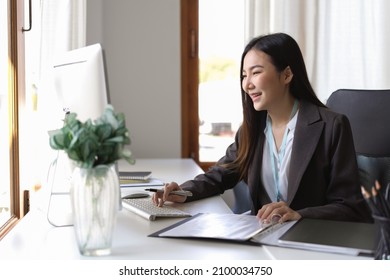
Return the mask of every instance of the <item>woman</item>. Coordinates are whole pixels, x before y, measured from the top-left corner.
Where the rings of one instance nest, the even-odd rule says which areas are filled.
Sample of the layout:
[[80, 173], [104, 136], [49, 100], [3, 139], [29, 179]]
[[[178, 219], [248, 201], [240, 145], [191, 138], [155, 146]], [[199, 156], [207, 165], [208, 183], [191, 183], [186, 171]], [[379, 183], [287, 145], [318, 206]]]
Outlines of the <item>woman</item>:
[[[164, 194], [154, 194], [153, 199], [155, 203], [161, 206], [166, 200], [178, 202], [191, 201], [222, 193], [226, 190], [235, 186], [242, 179], [248, 184], [253, 204], [252, 213], [267, 222], [276, 215], [281, 221], [297, 220], [303, 217], [339, 220], [364, 221], [368, 219], [368, 210], [359, 190], [358, 171], [349, 120], [343, 115], [330, 111], [316, 96], [309, 81], [301, 52], [295, 40], [287, 34], [277, 33], [258, 37], [251, 40], [243, 52], [241, 62], [241, 86], [243, 110], [243, 123], [236, 135], [234, 143], [227, 148], [226, 155], [210, 170], [179, 186], [174, 182], [166, 185]], [[179, 189], [191, 191], [194, 195], [190, 197], [181, 197], [169, 193]]]

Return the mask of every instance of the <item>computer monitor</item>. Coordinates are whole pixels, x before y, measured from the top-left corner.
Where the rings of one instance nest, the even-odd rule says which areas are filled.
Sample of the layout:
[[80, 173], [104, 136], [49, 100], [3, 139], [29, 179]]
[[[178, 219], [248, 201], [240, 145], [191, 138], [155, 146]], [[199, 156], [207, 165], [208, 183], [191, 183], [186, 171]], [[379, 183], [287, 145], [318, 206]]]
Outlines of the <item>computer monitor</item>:
[[[52, 73], [54, 88], [59, 104], [57, 109], [64, 112], [56, 112], [64, 118], [67, 112], [76, 113], [79, 120], [83, 122], [89, 119], [95, 120], [103, 114], [106, 106], [109, 102], [109, 97], [106, 82], [105, 67], [102, 47], [99, 43], [62, 53], [54, 58]], [[71, 174], [73, 170], [67, 155], [62, 151], [58, 151], [58, 155], [56, 159], [50, 167], [49, 178], [50, 194], [47, 217], [50, 223], [56, 226], [64, 226], [73, 224], [70, 200], [70, 184]], [[121, 207], [121, 201], [119, 201], [119, 207]]]
[[54, 82], [54, 87], [60, 105], [64, 111], [75, 112], [81, 121], [85, 121], [89, 118], [93, 120], [99, 118], [109, 101], [106, 81], [102, 47], [99, 43], [69, 51], [57, 56], [54, 60], [53, 68]]

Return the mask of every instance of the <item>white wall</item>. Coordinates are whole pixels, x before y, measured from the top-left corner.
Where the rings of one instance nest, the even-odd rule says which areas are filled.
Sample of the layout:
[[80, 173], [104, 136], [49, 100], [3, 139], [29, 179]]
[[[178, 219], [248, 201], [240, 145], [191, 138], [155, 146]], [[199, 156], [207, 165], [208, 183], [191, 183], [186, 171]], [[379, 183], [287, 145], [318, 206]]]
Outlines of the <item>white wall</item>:
[[111, 100], [116, 111], [125, 113], [132, 143], [130, 147], [136, 158], [146, 158], [181, 157], [181, 114], [180, 91], [180, 0], [115, 0], [111, 1], [97, 0], [88, 0], [87, 5], [87, 45], [99, 42], [104, 47], [108, 82]]

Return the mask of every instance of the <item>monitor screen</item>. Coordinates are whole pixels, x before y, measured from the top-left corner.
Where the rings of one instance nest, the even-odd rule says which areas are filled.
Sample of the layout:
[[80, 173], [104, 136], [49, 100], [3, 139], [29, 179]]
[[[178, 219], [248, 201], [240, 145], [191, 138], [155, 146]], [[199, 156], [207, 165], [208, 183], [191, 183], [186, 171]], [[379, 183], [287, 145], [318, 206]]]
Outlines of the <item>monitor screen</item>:
[[83, 122], [89, 119], [95, 120], [102, 114], [108, 102], [108, 98], [105, 75], [102, 48], [100, 44], [95, 44], [66, 52], [60, 55], [55, 58], [53, 67], [54, 77], [54, 85], [58, 100], [62, 110], [77, 113], [78, 118]]
[[[58, 110], [64, 111], [62, 116], [62, 112], [58, 112], [63, 118], [67, 112], [73, 112], [77, 114], [77, 118], [84, 123], [87, 119], [95, 120], [103, 114], [106, 106], [109, 102], [109, 97], [106, 84], [103, 50], [100, 44], [92, 45], [69, 51], [57, 56], [54, 60], [53, 69], [54, 89], [56, 93], [59, 106]], [[70, 182], [72, 171], [72, 167], [67, 156], [63, 151], [59, 151], [57, 157], [50, 168], [48, 181], [50, 189], [50, 194], [47, 217], [50, 223], [55, 226], [61, 226], [72, 225], [72, 211], [70, 201]], [[119, 196], [119, 207], [121, 207], [121, 202]]]

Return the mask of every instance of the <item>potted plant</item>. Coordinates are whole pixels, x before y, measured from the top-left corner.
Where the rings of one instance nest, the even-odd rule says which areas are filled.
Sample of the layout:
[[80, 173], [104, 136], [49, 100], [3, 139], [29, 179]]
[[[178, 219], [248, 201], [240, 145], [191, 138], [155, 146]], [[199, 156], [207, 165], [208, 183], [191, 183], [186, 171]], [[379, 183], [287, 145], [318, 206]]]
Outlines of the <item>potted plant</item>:
[[51, 148], [64, 151], [72, 162], [74, 166], [71, 181], [71, 197], [73, 213], [73, 222], [80, 253], [84, 255], [106, 255], [111, 253], [112, 234], [116, 223], [116, 216], [120, 199], [118, 174], [115, 169], [115, 163], [122, 158], [131, 164], [135, 161], [130, 150], [125, 147], [130, 144], [129, 132], [125, 123], [125, 117], [123, 113], [116, 114], [112, 105], [108, 105], [102, 115], [97, 119], [93, 121], [89, 119], [83, 123], [77, 119], [77, 114], [73, 113], [66, 114], [63, 127], [49, 132]]

